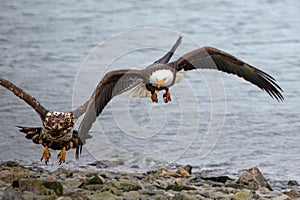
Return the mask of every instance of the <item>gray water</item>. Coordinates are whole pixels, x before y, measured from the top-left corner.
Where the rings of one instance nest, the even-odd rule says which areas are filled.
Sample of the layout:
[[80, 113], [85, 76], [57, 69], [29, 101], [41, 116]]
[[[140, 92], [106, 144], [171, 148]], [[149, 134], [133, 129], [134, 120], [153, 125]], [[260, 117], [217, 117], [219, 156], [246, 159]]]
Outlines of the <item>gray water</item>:
[[[89, 163], [98, 160], [117, 161], [124, 164], [119, 167], [125, 170], [134, 170], [129, 167], [136, 164], [142, 169], [151, 169], [171, 163], [180, 164], [193, 164], [199, 170], [212, 170], [211, 174], [237, 176], [243, 170], [257, 165], [268, 179], [275, 181], [300, 180], [300, 133], [299, 79], [300, 75], [300, 33], [300, 4], [298, 0], [280, 1], [194, 1], [176, 2], [167, 0], [158, 2], [122, 1], [105, 1], [101, 3], [91, 0], [83, 2], [77, 1], [60, 2], [59, 1], [22, 1], [1, 1], [0, 12], [0, 75], [15, 83], [34, 96], [49, 110], [66, 111], [81, 103], [90, 96], [92, 90], [103, 75], [103, 71], [121, 68], [131, 68], [151, 63], [164, 54], [180, 34], [185, 37], [177, 52], [182, 54], [194, 48], [188, 41], [193, 41], [200, 46], [208, 45], [223, 49], [274, 76], [284, 91], [285, 102], [279, 103], [257, 88], [234, 76], [213, 72], [189, 73], [183, 81], [171, 89], [173, 100], [168, 104], [163, 103], [160, 95], [158, 104], [152, 104], [149, 99], [128, 98], [128, 94], [115, 98], [104, 111], [98, 121], [101, 128], [91, 130], [94, 139], [89, 140], [79, 161], [73, 159], [73, 152], [69, 152], [66, 166], [73, 167], [85, 166]], [[40, 120], [36, 113], [27, 105], [5, 89], [0, 87], [0, 105], [1, 161], [14, 160], [26, 165], [33, 165], [45, 166], [39, 161], [43, 148], [26, 139], [17, 129], [15, 125], [40, 126]], [[205, 140], [211, 120], [212, 102], [206, 80], [219, 76], [222, 83], [225, 97], [217, 97], [217, 103], [226, 110], [219, 122], [222, 126], [221, 132], [213, 137], [211, 146]], [[130, 34], [118, 40], [118, 45], [98, 56], [94, 62], [99, 71], [80, 71], [96, 49], [103, 48], [103, 41], [132, 30], [143, 32], [139, 39]], [[113, 65], [106, 59], [122, 48], [139, 48], [140, 44], [141, 50], [115, 58]], [[127, 121], [133, 121], [137, 128], [123, 130], [121, 124], [126, 125]], [[57, 152], [52, 152], [53, 156], [49, 168], [54, 169], [58, 167], [55, 159]], [[128, 112], [131, 118], [117, 118], [114, 113]], [[183, 121], [180, 115], [186, 108], [188, 112], [188, 120]], [[184, 88], [192, 88], [191, 104], [189, 104], [189, 97]], [[154, 123], [163, 110], [163, 122]], [[204, 149], [207, 143], [208, 149], [205, 155], [200, 155], [199, 150]], [[168, 32], [165, 36], [158, 34], [161, 27]], [[79, 101], [74, 100], [74, 92], [79, 92]], [[153, 49], [151, 41], [157, 45], [159, 49]], [[76, 91], [79, 79], [82, 88]], [[181, 125], [187, 132], [178, 132]], [[180, 103], [181, 97], [185, 97], [185, 104]], [[193, 104], [196, 98], [196, 108]], [[144, 27], [151, 27], [145, 31]]]

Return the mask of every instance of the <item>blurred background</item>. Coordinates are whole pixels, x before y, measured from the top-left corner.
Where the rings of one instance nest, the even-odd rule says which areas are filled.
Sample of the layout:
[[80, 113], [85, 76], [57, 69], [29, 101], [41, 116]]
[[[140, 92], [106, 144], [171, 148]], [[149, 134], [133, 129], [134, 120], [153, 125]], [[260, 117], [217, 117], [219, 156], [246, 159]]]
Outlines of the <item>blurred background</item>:
[[[100, 3], [93, 0], [83, 2], [74, 0], [66, 2], [58, 1], [2, 1], [0, 9], [0, 75], [16, 84], [34, 96], [49, 110], [68, 111], [80, 104], [80, 100], [74, 102], [74, 90], [82, 95], [82, 99], [87, 99], [105, 71], [118, 68], [132, 68], [138, 66], [145, 66], [162, 56], [175, 41], [179, 34], [185, 36], [178, 50], [180, 55], [199, 46], [213, 46], [226, 51], [273, 76], [284, 91], [285, 101], [280, 103], [270, 97], [265, 93], [241, 79], [231, 75], [212, 72], [189, 73], [181, 84], [175, 86], [170, 90], [175, 92], [174, 100], [170, 104], [164, 105], [161, 98], [158, 105], [153, 105], [149, 99], [133, 99], [124, 95], [115, 99], [104, 111], [99, 119], [100, 129], [92, 130], [90, 134], [97, 138], [88, 142], [79, 161], [75, 161], [73, 152], [68, 152], [66, 167], [79, 167], [98, 160], [118, 161], [114, 168], [124, 168], [132, 171], [131, 165], [137, 165], [141, 170], [156, 168], [167, 164], [176, 165], [190, 164], [196, 166], [195, 170], [207, 170], [216, 175], [238, 175], [241, 170], [256, 166], [260, 168], [267, 178], [278, 184], [291, 179], [299, 182], [300, 148], [300, 105], [300, 80], [300, 36], [300, 4], [298, 0], [278, 1], [231, 1], [227, 0], [205, 1], [207, 0], [178, 2], [163, 0], [159, 2], [147, 1], [104, 1]], [[43, 150], [42, 146], [34, 145], [19, 132], [15, 125], [40, 126], [41, 122], [37, 114], [28, 105], [0, 86], [0, 161], [14, 160], [26, 165], [38, 165], [45, 167], [39, 160]], [[88, 75], [80, 76], [80, 71], [85, 64], [88, 57], [107, 40], [128, 31], [135, 30], [144, 30], [145, 27], [168, 30], [171, 34], [161, 36], [150, 31], [138, 40], [133, 37], [123, 37], [115, 48], [132, 47], [137, 49], [142, 42], [153, 41], [152, 49], [141, 50], [128, 55], [119, 55], [113, 63], [101, 62], [104, 57], [97, 57], [99, 72], [90, 71], [91, 74], [96, 74], [98, 79], [91, 82]], [[178, 129], [178, 115], [181, 111], [177, 99], [185, 95], [184, 87], [193, 88], [196, 101], [195, 113], [191, 113], [190, 119], [196, 119], [197, 125], [195, 134], [187, 134], [185, 146], [179, 145], [176, 159], [166, 161], [162, 155], [171, 153], [160, 151], [160, 147], [168, 145]], [[216, 145], [204, 156], [199, 156], [199, 151], [205, 143], [205, 138], [211, 118], [212, 100], [204, 76], [212, 77], [221, 76], [225, 97], [222, 102], [225, 107], [224, 124], [221, 119], [222, 131], [214, 141]], [[144, 132], [141, 137], [122, 130], [114, 118], [113, 112], [122, 112], [122, 102], [127, 105], [133, 121], [141, 127], [153, 116], [157, 115], [163, 110], [165, 118], [161, 128], [148, 137]], [[103, 146], [114, 146], [113, 151], [95, 153], [88, 147]], [[79, 91], [76, 86], [79, 80], [84, 80], [93, 87], [84, 90], [85, 82]], [[53, 152], [49, 169], [59, 167], [55, 158], [58, 152]], [[108, 142], [97, 140], [98, 135], [105, 136]], [[172, 152], [176, 152], [176, 143], [172, 144]], [[157, 154], [148, 154], [158, 148]], [[108, 57], [113, 49], [106, 52]], [[149, 115], [149, 106], [152, 110]]]

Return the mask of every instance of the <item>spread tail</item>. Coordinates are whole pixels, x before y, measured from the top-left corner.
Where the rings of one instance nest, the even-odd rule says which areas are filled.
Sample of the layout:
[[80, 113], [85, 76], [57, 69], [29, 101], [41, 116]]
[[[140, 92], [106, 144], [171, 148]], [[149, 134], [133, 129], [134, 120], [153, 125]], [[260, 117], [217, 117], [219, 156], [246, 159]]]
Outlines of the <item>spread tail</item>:
[[39, 144], [41, 144], [40, 140], [40, 136], [42, 128], [40, 127], [28, 127], [16, 126], [21, 129], [18, 130], [21, 132], [22, 132], [26, 134], [25, 136], [27, 139], [31, 139], [34, 143]]

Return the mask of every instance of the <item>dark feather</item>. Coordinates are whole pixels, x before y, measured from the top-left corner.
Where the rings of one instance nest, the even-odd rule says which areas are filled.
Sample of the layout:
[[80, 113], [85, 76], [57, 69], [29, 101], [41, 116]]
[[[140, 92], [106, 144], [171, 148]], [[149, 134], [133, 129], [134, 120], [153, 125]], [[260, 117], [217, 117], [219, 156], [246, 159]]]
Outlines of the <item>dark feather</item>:
[[86, 101], [84, 104], [79, 106], [79, 107], [72, 111], [73, 115], [74, 115], [74, 119], [78, 119], [80, 116], [84, 114], [87, 108], [89, 101]]
[[176, 50], [181, 43], [182, 39], [182, 36], [179, 36], [176, 42], [169, 51], [168, 53], [163, 56], [163, 57], [153, 63], [162, 63], [160, 64], [168, 63], [171, 58], [174, 54]]
[[142, 82], [143, 82], [143, 76], [142, 71], [138, 70], [118, 70], [112, 71], [107, 73], [100, 82], [94, 92], [91, 98], [87, 108], [86, 112], [78, 130], [79, 136], [84, 144], [88, 132], [94, 122], [104, 108], [113, 97], [129, 90], [133, 88]]
[[26, 135], [24, 136], [28, 139], [31, 139], [33, 142], [37, 144], [41, 144], [40, 140], [41, 138], [41, 134], [42, 128], [40, 127], [28, 127], [16, 126], [21, 129], [18, 131], [25, 133]]
[[9, 81], [4, 79], [5, 78], [0, 77], [0, 85], [1, 85], [6, 88], [12, 92], [21, 99], [25, 101], [28, 104], [40, 115], [41, 119], [43, 119], [48, 111], [48, 110], [43, 107], [40, 103], [39, 101], [38, 101], [32, 96], [26, 92], [24, 91], [20, 88]]
[[[118, 70], [110, 72], [106, 74], [98, 85], [92, 96], [88, 105], [86, 111], [85, 115], [78, 129], [79, 135], [84, 144], [87, 138], [87, 134], [92, 125], [96, 119], [100, 114], [104, 108], [113, 97], [117, 95], [121, 94], [135, 87], [141, 83], [145, 80], [144, 71], [136, 70], [123, 70]], [[153, 63], [167, 63], [171, 58], [181, 42], [182, 38], [180, 35], [177, 40], [170, 50], [161, 58]]]
[[281, 102], [284, 98], [281, 93], [283, 90], [275, 83], [275, 79], [266, 73], [254, 67], [231, 55], [225, 52], [215, 48], [211, 47], [204, 47], [191, 51], [184, 55], [176, 61], [168, 64], [170, 66], [179, 71], [183, 69], [186, 71], [190, 70], [199, 69], [213, 69], [236, 75], [252, 83], [268, 93], [272, 97]]

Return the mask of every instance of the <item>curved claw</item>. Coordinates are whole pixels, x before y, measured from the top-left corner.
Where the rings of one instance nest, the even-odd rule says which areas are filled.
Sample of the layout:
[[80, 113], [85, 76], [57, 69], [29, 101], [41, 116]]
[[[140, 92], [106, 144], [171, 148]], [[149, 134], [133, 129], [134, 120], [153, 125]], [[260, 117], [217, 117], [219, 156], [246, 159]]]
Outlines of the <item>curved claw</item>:
[[59, 165], [60, 165], [65, 162], [66, 158], [66, 147], [63, 147], [59, 154], [58, 154], [57, 158], [59, 158]]
[[163, 98], [165, 103], [169, 103], [167, 102], [171, 101], [171, 96], [170, 98], [171, 95], [169, 91], [165, 91], [167, 92], [163, 94]]
[[158, 101], [156, 92], [155, 94], [154, 92], [151, 96], [151, 98], [152, 102], [153, 102], [157, 103]]
[[46, 166], [48, 164], [49, 160], [49, 159], [51, 156], [48, 146], [45, 146], [41, 159], [42, 162], [44, 159]]

